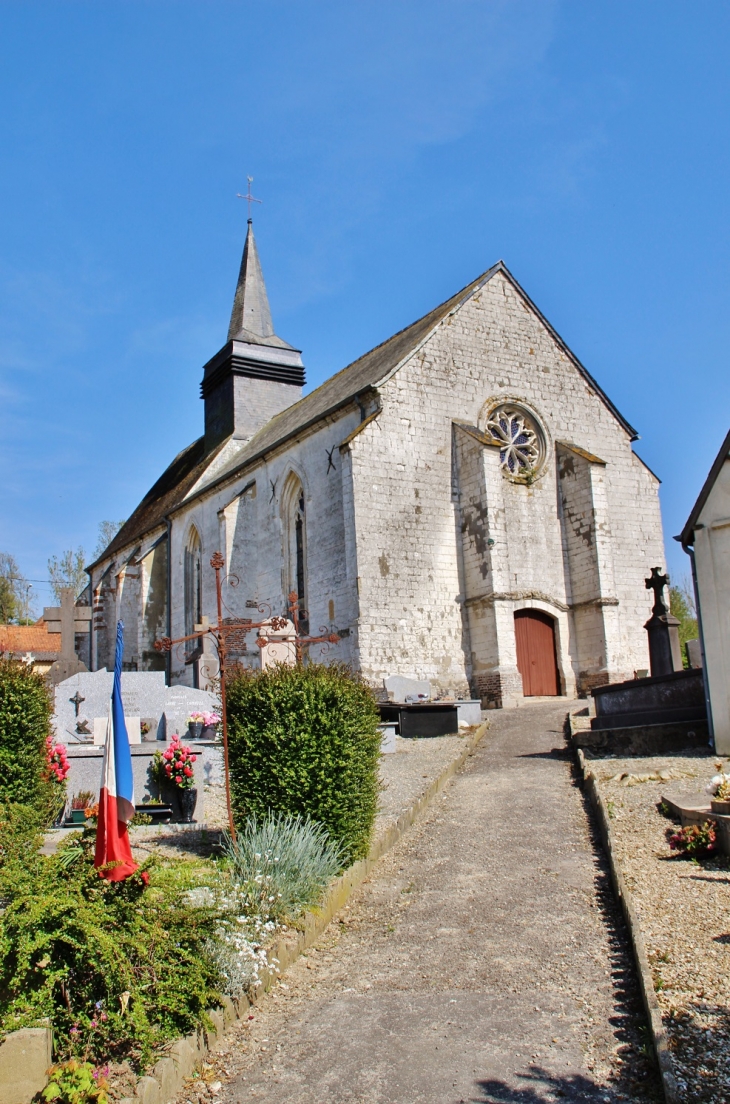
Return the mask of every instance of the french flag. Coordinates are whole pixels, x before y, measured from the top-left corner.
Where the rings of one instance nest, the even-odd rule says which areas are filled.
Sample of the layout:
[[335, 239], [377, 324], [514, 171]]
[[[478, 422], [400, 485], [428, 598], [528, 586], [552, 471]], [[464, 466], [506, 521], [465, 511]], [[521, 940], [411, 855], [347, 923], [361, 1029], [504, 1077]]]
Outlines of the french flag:
[[111, 881], [122, 880], [134, 873], [138, 864], [133, 861], [127, 827], [135, 812], [131, 755], [121, 694], [121, 677], [124, 623], [119, 620], [117, 627], [114, 679], [110, 701], [102, 773], [94, 864], [101, 876]]

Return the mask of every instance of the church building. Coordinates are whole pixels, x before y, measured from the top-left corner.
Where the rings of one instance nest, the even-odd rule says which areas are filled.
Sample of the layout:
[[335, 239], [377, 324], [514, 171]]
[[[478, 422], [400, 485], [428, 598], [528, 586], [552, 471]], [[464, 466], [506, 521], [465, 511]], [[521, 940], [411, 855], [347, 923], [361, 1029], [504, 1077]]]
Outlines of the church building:
[[[244, 618], [286, 614], [287, 595], [294, 590], [311, 632], [336, 633], [340, 642], [323, 659], [348, 662], [376, 688], [395, 674], [430, 680], [435, 694], [481, 697], [484, 706], [509, 706], [531, 696], [585, 694], [593, 687], [629, 678], [649, 665], [645, 623], [652, 602], [643, 582], [651, 567], [665, 564], [657, 479], [632, 449], [635, 431], [500, 261], [452, 297], [302, 397], [305, 375], [300, 351], [276, 335], [250, 219], [227, 340], [203, 368], [204, 433], [172, 461], [89, 572], [93, 597], [91, 668], [113, 665], [116, 620], [125, 620], [125, 668], [132, 670], [168, 670], [169, 682], [201, 685], [211, 661], [193, 643], [161, 656], [153, 647], [156, 637], [183, 637], [205, 618], [216, 621], [215, 579], [209, 560], [217, 550], [225, 557], [224, 615]], [[256, 666], [260, 661], [254, 632], [240, 645], [239, 662]], [[323, 646], [310, 645], [309, 656], [318, 659]]]

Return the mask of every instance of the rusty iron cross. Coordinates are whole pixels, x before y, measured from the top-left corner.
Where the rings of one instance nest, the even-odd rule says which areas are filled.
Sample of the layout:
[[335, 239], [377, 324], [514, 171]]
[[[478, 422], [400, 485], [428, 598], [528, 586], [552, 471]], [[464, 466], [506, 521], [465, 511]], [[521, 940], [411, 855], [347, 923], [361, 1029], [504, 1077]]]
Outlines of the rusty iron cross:
[[248, 189], [246, 194], [237, 193], [237, 197], [246, 200], [248, 204], [248, 220], [251, 221], [251, 203], [262, 203], [263, 201], [252, 196], [251, 191], [251, 185], [253, 182], [253, 177], [247, 175]]

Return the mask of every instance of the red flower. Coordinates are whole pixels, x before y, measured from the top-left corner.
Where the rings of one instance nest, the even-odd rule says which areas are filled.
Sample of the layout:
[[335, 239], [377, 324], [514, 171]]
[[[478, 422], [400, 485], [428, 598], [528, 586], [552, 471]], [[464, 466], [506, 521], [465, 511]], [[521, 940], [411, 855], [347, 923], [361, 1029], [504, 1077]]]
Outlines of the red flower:
[[148, 886], [150, 880], [148, 871], [140, 871], [140, 877], [145, 886]]
[[193, 771], [191, 767], [186, 766], [184, 770], [184, 773], [186, 777], [190, 777], [193, 775]]

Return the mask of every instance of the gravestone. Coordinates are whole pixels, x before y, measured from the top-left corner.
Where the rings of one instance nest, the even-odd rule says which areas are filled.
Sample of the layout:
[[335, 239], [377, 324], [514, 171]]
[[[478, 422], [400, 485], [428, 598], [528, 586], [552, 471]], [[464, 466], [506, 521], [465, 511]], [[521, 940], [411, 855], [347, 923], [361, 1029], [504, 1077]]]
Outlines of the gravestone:
[[295, 626], [291, 620], [287, 620], [283, 629], [273, 630], [269, 622], [265, 623], [260, 630], [262, 636], [268, 642], [260, 649], [261, 655], [261, 669], [265, 670], [277, 664], [296, 666]]
[[[151, 719], [152, 732], [161, 740], [174, 733], [185, 734], [189, 713], [196, 711], [214, 711], [217, 706], [216, 698], [210, 692], [183, 686], [166, 687], [164, 672], [123, 672], [121, 677], [122, 699], [126, 717]], [[113, 673], [105, 668], [95, 672], [81, 671], [55, 686], [54, 725], [57, 739], [67, 744], [93, 743], [93, 731], [95, 718], [107, 718], [113, 683]]]
[[431, 700], [431, 685], [428, 681], [396, 675], [384, 679], [383, 684], [390, 701], [403, 702], [422, 699]]
[[699, 639], [686, 640], [686, 653], [690, 669], [700, 669], [703, 667], [701, 647]]
[[651, 617], [645, 625], [649, 638], [650, 668], [652, 677], [669, 674], [675, 671], [681, 671], [683, 667], [678, 631], [679, 620], [671, 615], [663, 597], [664, 588], [670, 584], [669, 575], [661, 575], [661, 568], [653, 567], [649, 578], [645, 580], [646, 588], [654, 591], [655, 597]]

